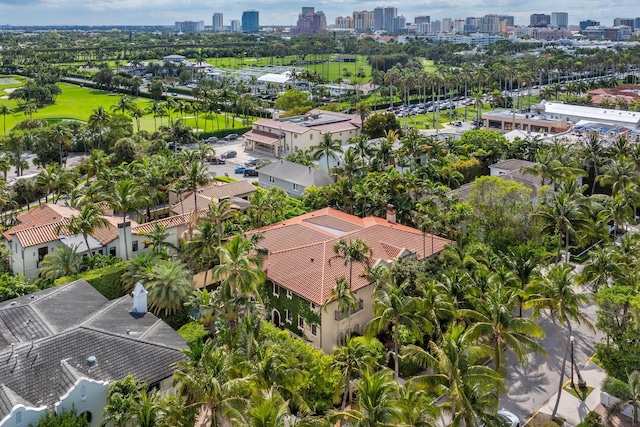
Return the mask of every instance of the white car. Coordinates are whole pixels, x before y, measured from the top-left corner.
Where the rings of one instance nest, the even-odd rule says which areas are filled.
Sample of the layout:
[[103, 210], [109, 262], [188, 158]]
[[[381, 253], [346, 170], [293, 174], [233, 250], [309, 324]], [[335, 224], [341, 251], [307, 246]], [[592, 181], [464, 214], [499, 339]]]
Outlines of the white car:
[[504, 420], [505, 421], [505, 425], [509, 427], [520, 427], [520, 422], [518, 417], [514, 414], [504, 409], [502, 409], [497, 412], [498, 416]]

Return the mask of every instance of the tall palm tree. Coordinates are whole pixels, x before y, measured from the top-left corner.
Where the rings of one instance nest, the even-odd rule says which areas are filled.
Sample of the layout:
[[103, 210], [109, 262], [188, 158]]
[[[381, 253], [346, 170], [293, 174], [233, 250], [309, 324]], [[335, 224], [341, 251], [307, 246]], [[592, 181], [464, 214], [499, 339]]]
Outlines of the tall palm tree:
[[102, 106], [92, 112], [89, 118], [88, 123], [90, 129], [97, 133], [98, 137], [98, 144], [97, 148], [100, 149], [102, 142], [102, 136], [105, 128], [107, 127], [111, 120], [111, 116], [110, 115], [103, 106]]
[[353, 263], [364, 263], [368, 268], [369, 264], [369, 260], [372, 255], [372, 249], [360, 238], [356, 238], [355, 240], [347, 242], [342, 238], [334, 245], [333, 250], [336, 257], [343, 259], [344, 265], [349, 267], [349, 289], [352, 290], [353, 276]]
[[635, 165], [631, 160], [626, 157], [621, 157], [613, 160], [602, 168], [602, 173], [598, 178], [599, 185], [607, 186], [611, 185], [613, 194], [616, 194], [630, 184], [638, 184], [639, 181]]
[[2, 104], [4, 105], [0, 105], [0, 114], [2, 114], [3, 118], [3, 133], [6, 134], [6, 116], [13, 113], [13, 112], [9, 107], [8, 105]]
[[224, 412], [230, 419], [233, 425], [240, 425], [248, 427], [279, 427], [286, 425], [286, 421], [290, 415], [289, 402], [282, 397], [276, 387], [271, 387], [265, 390], [261, 390], [254, 394], [249, 401], [240, 401], [239, 399], [232, 402], [225, 408]]
[[128, 178], [117, 182], [113, 188], [108, 193], [104, 195], [107, 203], [114, 212], [122, 215], [122, 223], [125, 251], [124, 261], [129, 260], [129, 255], [126, 228], [129, 226], [127, 222], [127, 215], [131, 212], [137, 212], [144, 202], [146, 196], [142, 188], [134, 181]]
[[591, 251], [589, 260], [585, 263], [582, 271], [575, 277], [578, 284], [583, 285], [592, 284], [592, 288], [593, 292], [597, 292], [600, 288], [608, 286], [609, 280], [618, 276], [626, 265], [620, 262], [618, 254], [612, 247], [607, 245], [603, 247], [597, 248]]
[[210, 180], [211, 176], [208, 170], [208, 167], [196, 161], [193, 161], [186, 164], [184, 168], [184, 180], [186, 181], [188, 190], [193, 194], [194, 204], [194, 214], [198, 214], [197, 197], [197, 191], [200, 186], [207, 184]]
[[219, 252], [218, 237], [218, 232], [213, 222], [204, 220], [199, 220], [191, 237], [184, 245], [184, 255], [190, 260], [190, 264], [194, 265], [204, 270], [203, 286], [207, 286], [207, 280], [209, 271], [218, 261]]
[[409, 333], [413, 335], [418, 341], [422, 341], [422, 336], [433, 332], [433, 325], [422, 315], [420, 298], [407, 296], [409, 283], [396, 284], [388, 269], [381, 265], [374, 273], [378, 278], [373, 295], [374, 307], [374, 318], [367, 323], [365, 333], [369, 336], [391, 329], [391, 336], [393, 343], [395, 364], [394, 368], [395, 378], [399, 380], [400, 336], [401, 325]]
[[102, 216], [104, 212], [97, 205], [90, 203], [83, 207], [78, 215], [70, 218], [67, 227], [68, 231], [73, 234], [81, 234], [85, 242], [87, 253], [90, 257], [92, 253], [88, 240], [88, 236], [95, 231], [94, 230], [108, 226], [109, 224], [108, 220]]
[[135, 107], [135, 103], [132, 98], [126, 95], [121, 95], [116, 103], [110, 109], [114, 112], [120, 111], [124, 116], [125, 111], [131, 111]]
[[566, 325], [569, 338], [572, 336], [572, 322], [585, 325], [594, 330], [594, 327], [580, 310], [591, 301], [590, 294], [576, 291], [576, 280], [571, 272], [571, 267], [566, 264], [551, 267], [546, 275], [537, 272], [527, 289], [529, 296], [525, 306], [533, 309], [533, 318], [539, 317], [543, 311], [547, 311], [553, 323], [564, 346], [564, 351], [556, 402], [552, 414], [552, 418], [556, 416], [563, 385], [569, 347], [566, 334], [558, 328]]
[[[348, 324], [347, 337], [350, 337], [351, 329], [350, 317], [353, 309], [358, 308], [359, 300], [355, 294], [351, 290], [351, 288], [348, 282], [344, 277], [341, 277], [336, 280], [336, 284], [331, 290], [331, 295], [323, 305], [324, 310], [326, 311], [329, 305], [334, 302], [337, 302], [338, 310], [342, 317], [348, 319]], [[342, 343], [340, 339], [340, 324], [338, 323], [337, 327], [338, 327], [337, 331], [338, 339], [337, 344], [341, 345]]]
[[608, 423], [611, 423], [614, 415], [622, 411], [626, 405], [632, 405], [632, 424], [634, 425], [638, 423], [638, 414], [640, 406], [640, 371], [635, 370], [629, 375], [628, 382], [628, 391], [629, 389], [628, 399], [624, 400], [625, 399], [620, 400], [606, 409], [606, 419]]
[[501, 387], [503, 380], [501, 375], [482, 363], [492, 354], [491, 347], [471, 339], [464, 325], [454, 323], [438, 342], [430, 341], [427, 350], [415, 345], [410, 345], [403, 348], [403, 353], [420, 366], [429, 370], [407, 382], [424, 386], [434, 389], [439, 396], [443, 396], [444, 401], [440, 405], [442, 411], [449, 414], [452, 426], [468, 426], [494, 425], [498, 404], [498, 400], [495, 390]]
[[322, 139], [318, 145], [311, 147], [311, 156], [314, 160], [318, 160], [324, 155], [326, 158], [327, 173], [330, 173], [330, 168], [329, 161], [330, 157], [335, 159], [338, 153], [342, 153], [343, 151], [340, 141], [332, 138], [332, 134], [328, 132], [324, 134]]
[[347, 404], [352, 401], [352, 393], [351, 382], [357, 377], [373, 369], [375, 361], [371, 355], [367, 353], [367, 345], [365, 341], [352, 339], [347, 339], [345, 345], [334, 349], [332, 354], [334, 364], [340, 372], [344, 382], [343, 391], [343, 396], [341, 410], [345, 409]]

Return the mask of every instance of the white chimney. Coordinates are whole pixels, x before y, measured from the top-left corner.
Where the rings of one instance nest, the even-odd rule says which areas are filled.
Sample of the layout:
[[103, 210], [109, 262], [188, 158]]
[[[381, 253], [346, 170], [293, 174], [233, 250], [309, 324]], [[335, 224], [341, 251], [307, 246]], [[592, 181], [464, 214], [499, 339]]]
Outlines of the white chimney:
[[141, 283], [137, 282], [135, 286], [133, 293], [132, 291], [133, 301], [133, 307], [132, 312], [138, 313], [142, 314], [147, 312], [147, 296], [148, 292]]
[[386, 210], [386, 218], [389, 223], [395, 224], [396, 222], [396, 210], [393, 204], [388, 204]]

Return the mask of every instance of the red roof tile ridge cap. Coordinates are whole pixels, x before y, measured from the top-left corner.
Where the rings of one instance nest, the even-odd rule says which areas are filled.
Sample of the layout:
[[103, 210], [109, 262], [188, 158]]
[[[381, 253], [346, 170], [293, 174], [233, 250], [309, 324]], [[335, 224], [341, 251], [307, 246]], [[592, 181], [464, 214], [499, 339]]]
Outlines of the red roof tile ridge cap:
[[329, 240], [318, 241], [298, 246], [285, 248], [275, 251], [269, 251], [269, 255], [272, 255], [299, 250], [314, 246], [325, 245], [334, 239], [327, 239]]

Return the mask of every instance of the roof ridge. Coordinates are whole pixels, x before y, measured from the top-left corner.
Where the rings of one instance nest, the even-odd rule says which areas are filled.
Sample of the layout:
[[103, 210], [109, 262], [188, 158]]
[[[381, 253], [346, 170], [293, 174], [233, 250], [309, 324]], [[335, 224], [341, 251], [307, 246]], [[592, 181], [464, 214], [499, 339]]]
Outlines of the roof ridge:
[[53, 330], [53, 327], [49, 323], [47, 318], [43, 314], [33, 303], [49, 298], [50, 296], [59, 292], [60, 291], [56, 291], [44, 297], [44, 298], [31, 301], [28, 305], [34, 312], [39, 318], [41, 325], [47, 330], [50, 335], [48, 336], [54, 335], [57, 331]]
[[269, 251], [269, 254], [276, 254], [285, 253], [291, 251], [298, 250], [318, 245], [323, 245], [334, 239], [326, 239], [328, 240], [323, 240], [302, 245], [294, 247], [286, 248], [276, 251], [272, 251], [274, 252]]
[[[78, 327], [72, 329], [84, 329], [95, 332], [108, 335], [117, 338], [138, 342], [170, 350], [177, 351], [181, 352], [181, 349], [174, 347], [168, 346], [168, 345], [150, 341], [139, 339], [142, 337], [135, 337], [128, 335], [122, 335], [96, 328], [91, 326], [85, 325], [79, 325]], [[68, 331], [64, 331], [65, 334]]]
[[163, 323], [162, 319], [158, 318], [154, 324], [150, 327], [143, 333], [138, 337], [141, 339], [146, 338], [146, 337], [149, 333], [158, 329], [159, 327]]
[[97, 317], [102, 314], [108, 309], [116, 305], [126, 298], [128, 294], [113, 300], [109, 300], [105, 303], [97, 310], [95, 312], [91, 313], [74, 326], [85, 326], [89, 322], [93, 320]]

